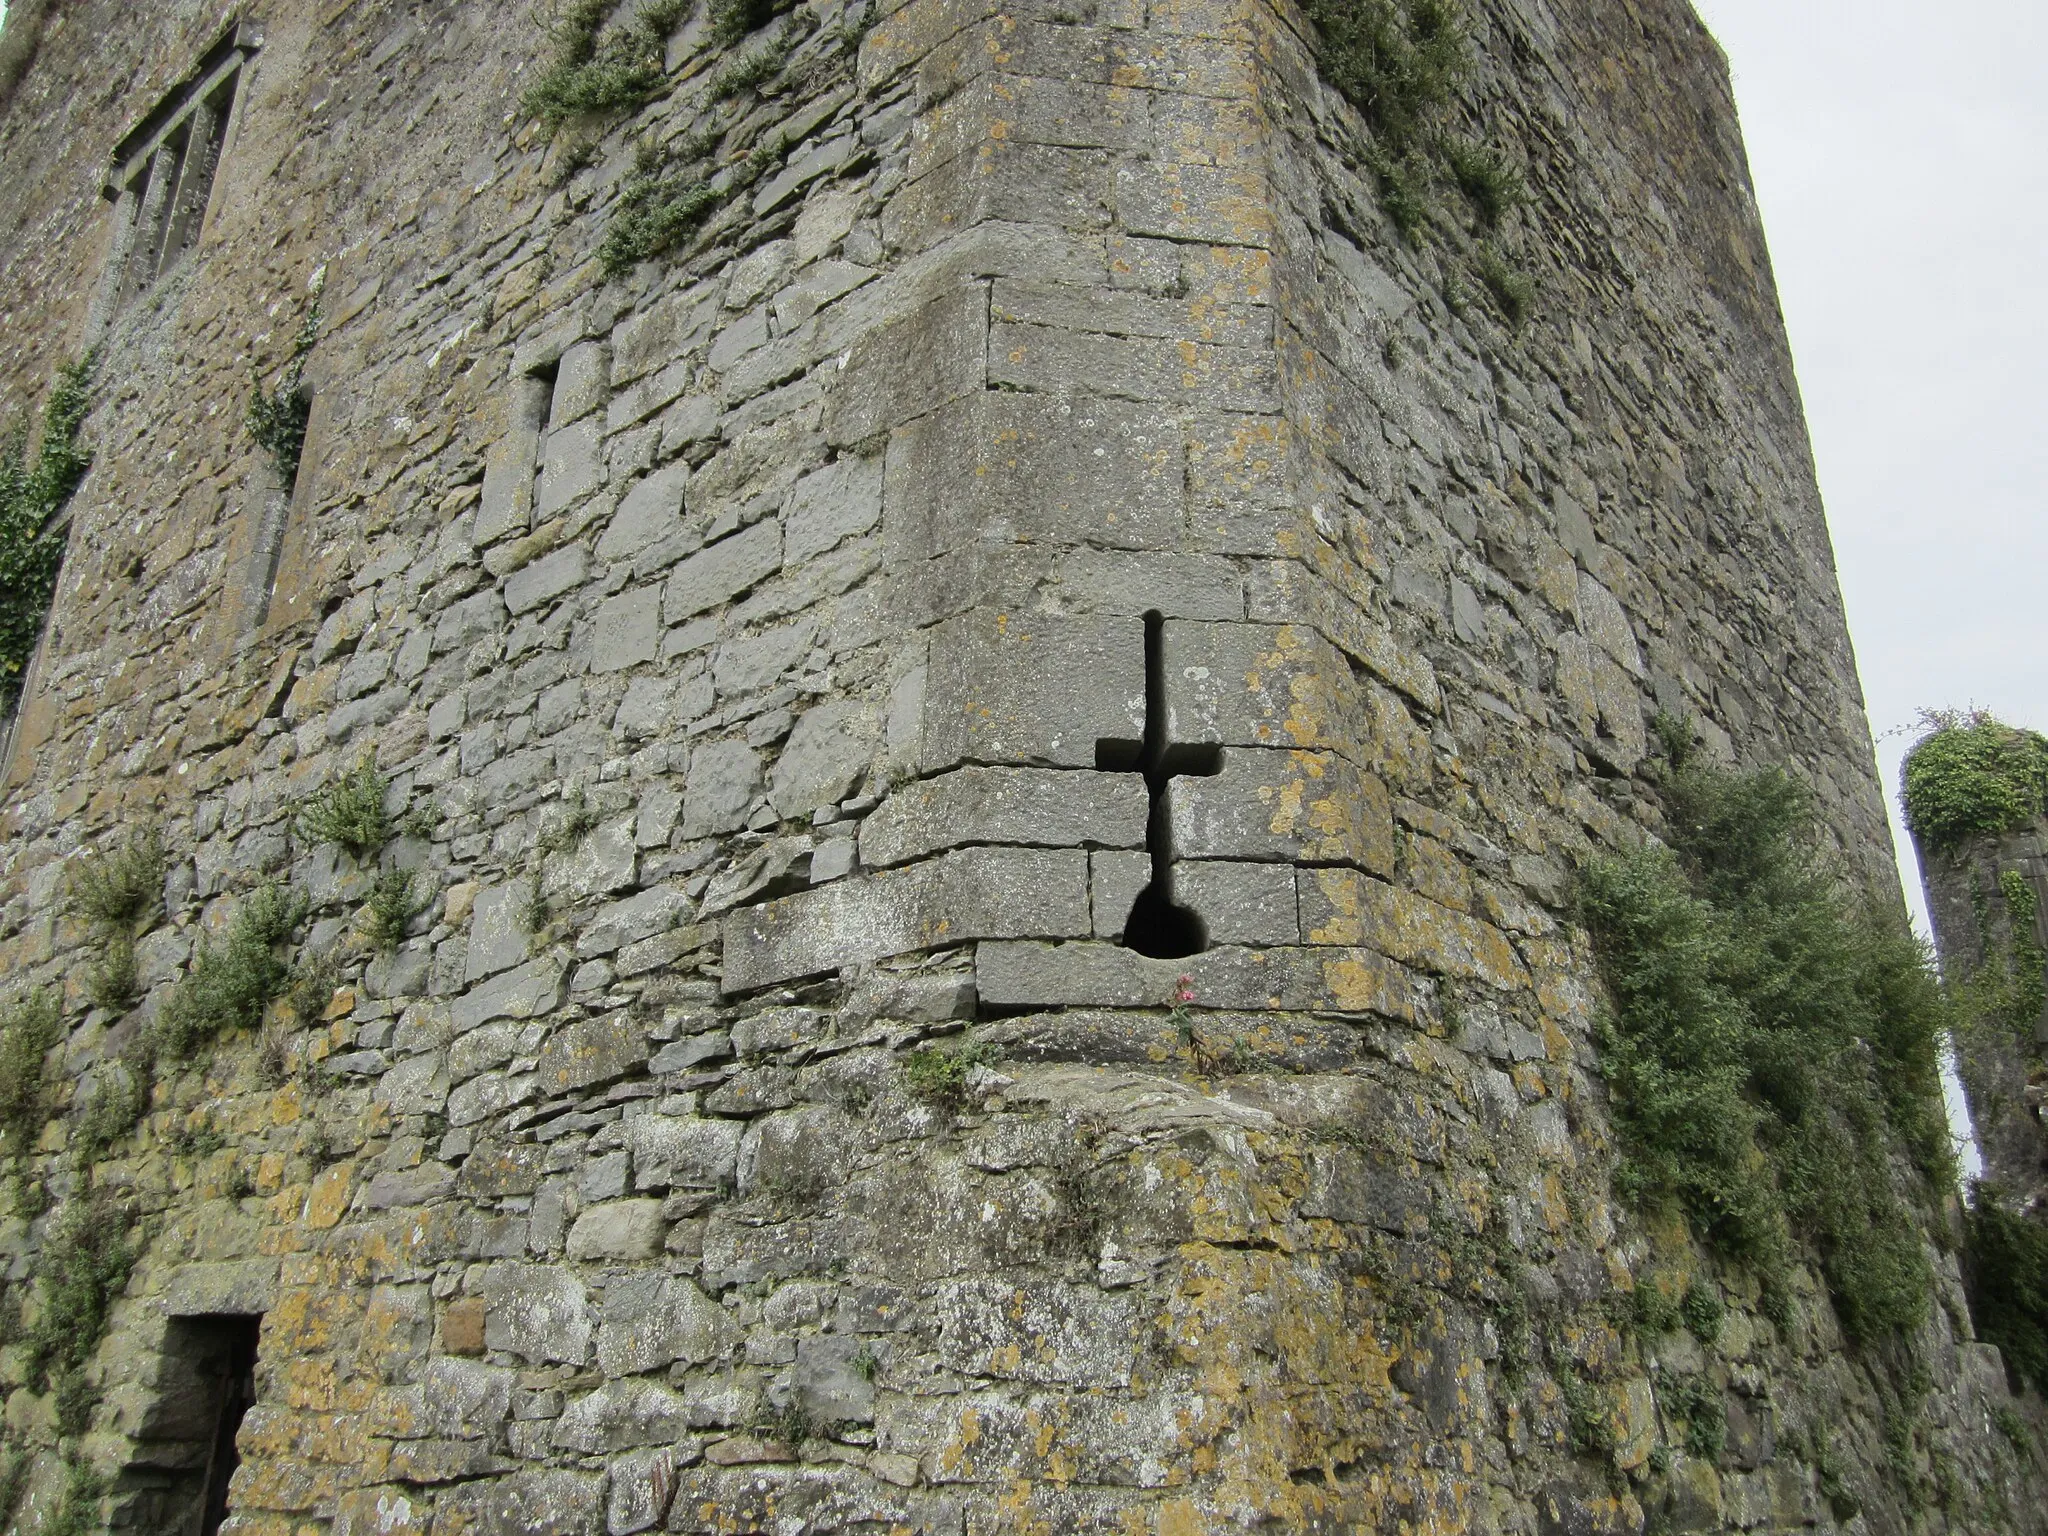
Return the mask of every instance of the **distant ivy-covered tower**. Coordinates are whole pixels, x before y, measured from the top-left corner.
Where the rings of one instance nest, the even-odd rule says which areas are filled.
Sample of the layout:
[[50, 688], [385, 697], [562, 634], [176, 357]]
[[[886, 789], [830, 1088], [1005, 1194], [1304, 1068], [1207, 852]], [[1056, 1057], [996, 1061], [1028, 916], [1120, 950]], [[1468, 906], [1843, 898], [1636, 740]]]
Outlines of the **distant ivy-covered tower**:
[[1958, 1007], [1957, 1058], [1987, 1179], [2017, 1207], [2038, 1205], [2048, 1220], [2048, 924], [2044, 924], [2041, 899], [2048, 890], [2048, 739], [1980, 714], [1940, 719], [1907, 756], [1903, 797], [1942, 964]]
[[[1596, 968], [1573, 905], [1579, 867], [1663, 825], [1649, 722], [1690, 722], [1698, 751], [1795, 773], [1846, 868], [1889, 879], [1883, 806], [1786, 345], [1720, 54], [1683, 0], [1026, 0], [566, 2], [541, 21], [472, 0], [271, 0], [145, 8], [77, 0], [19, 14], [0, 130], [0, 395], [36, 411], [61, 367], [91, 358], [84, 479], [34, 530], [68, 539], [5, 743], [0, 937], [8, 1167], [5, 1487], [18, 1529], [285, 1533], [991, 1532], [2043, 1530], [2042, 1413], [1971, 1334], [1954, 1261], [1928, 1248], [1939, 1297], [1903, 1371], [1853, 1349], [1810, 1273], [1778, 1301], [1615, 1195]], [[1649, 1326], [1651, 1273], [1698, 1297], [1695, 1331]]]

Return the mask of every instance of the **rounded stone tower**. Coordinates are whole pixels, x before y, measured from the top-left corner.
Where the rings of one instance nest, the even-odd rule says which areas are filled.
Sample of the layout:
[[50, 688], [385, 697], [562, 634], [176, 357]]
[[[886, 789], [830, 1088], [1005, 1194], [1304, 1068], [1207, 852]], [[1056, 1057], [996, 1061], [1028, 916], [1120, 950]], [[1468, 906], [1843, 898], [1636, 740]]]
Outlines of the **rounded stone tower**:
[[[86, 414], [29, 446], [22, 473], [90, 453], [75, 490], [36, 480], [67, 547], [6, 740], [0, 994], [24, 1087], [8, 1100], [6, 1466], [16, 1529], [364, 1536], [611, 1532], [1118, 1533], [2044, 1530], [2042, 1417], [1971, 1334], [1951, 1259], [1911, 1361], [1854, 1352], [1811, 1283], [1789, 1327], [1736, 1275], [1713, 1279], [1719, 1331], [1643, 1336], [1626, 1300], [1662, 1234], [1615, 1197], [1596, 965], [1573, 912], [1575, 870], [1661, 826], [1648, 723], [1690, 717], [1709, 755], [1792, 770], [1849, 870], [1890, 880], [1883, 807], [1797, 393], [1720, 53], [1683, 0], [970, 0], [568, 0], [545, 14], [471, 0], [19, 1], [0, 39], [0, 391], [25, 411], [80, 357]], [[1726, 1436], [1687, 1435], [1709, 1401]]]

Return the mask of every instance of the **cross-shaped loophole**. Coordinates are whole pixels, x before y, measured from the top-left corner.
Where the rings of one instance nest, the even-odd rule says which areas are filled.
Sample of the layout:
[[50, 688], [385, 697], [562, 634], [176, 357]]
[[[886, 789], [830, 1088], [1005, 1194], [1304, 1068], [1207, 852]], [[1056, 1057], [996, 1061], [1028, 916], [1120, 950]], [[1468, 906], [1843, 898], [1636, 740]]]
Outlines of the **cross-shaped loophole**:
[[1140, 741], [1105, 739], [1096, 742], [1096, 765], [1099, 770], [1142, 773], [1148, 792], [1147, 846], [1151, 862], [1151, 878], [1136, 899], [1125, 926], [1123, 942], [1128, 947], [1150, 957], [1174, 959], [1200, 953], [1207, 945], [1206, 925], [1195, 911], [1175, 902], [1168, 786], [1175, 776], [1212, 776], [1221, 770], [1221, 747], [1214, 744], [1189, 744], [1168, 742], [1162, 615], [1155, 611], [1144, 615], [1146, 680], [1144, 733]]

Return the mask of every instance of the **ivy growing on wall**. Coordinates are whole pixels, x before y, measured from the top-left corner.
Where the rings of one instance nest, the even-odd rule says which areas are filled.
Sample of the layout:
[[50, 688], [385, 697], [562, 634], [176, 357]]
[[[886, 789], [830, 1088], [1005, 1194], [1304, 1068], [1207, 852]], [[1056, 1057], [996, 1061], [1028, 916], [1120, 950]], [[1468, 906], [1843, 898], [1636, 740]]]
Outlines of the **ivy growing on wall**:
[[281, 486], [288, 489], [295, 485], [310, 419], [311, 400], [304, 388], [305, 364], [318, 338], [322, 315], [318, 289], [294, 338], [292, 350], [274, 388], [266, 389], [260, 365], [252, 364], [252, 392], [245, 419], [251, 441], [270, 456]]
[[1932, 1192], [1951, 1178], [1937, 1070], [1946, 1006], [1921, 946], [1894, 916], [1864, 906], [1816, 853], [1808, 794], [1781, 770], [1739, 773], [1682, 761], [1666, 775], [1671, 844], [1594, 861], [1583, 873], [1582, 904], [1613, 1004], [1600, 1023], [1601, 1066], [1612, 1088], [1624, 1153], [1616, 1184], [1637, 1203], [1678, 1211], [1713, 1252], [1753, 1270], [1782, 1307], [1786, 1269], [1803, 1249], [1815, 1255], [1846, 1329], [1863, 1341], [1912, 1331], [1925, 1316], [1933, 1289], [1918, 1225], [1895, 1189], [1894, 1154], [1903, 1152]]
[[79, 431], [90, 408], [91, 359], [60, 370], [47, 399], [33, 463], [29, 460], [27, 430], [18, 428], [0, 448], [0, 712], [12, 707], [38, 643], [54, 592], [65, 544], [62, 514], [92, 460], [79, 444]]
[[1924, 713], [1926, 731], [1909, 752], [1902, 773], [1902, 804], [1908, 826], [1928, 851], [1950, 852], [1977, 838], [2001, 835], [2048, 813], [2048, 736], [2006, 725], [1986, 711]]

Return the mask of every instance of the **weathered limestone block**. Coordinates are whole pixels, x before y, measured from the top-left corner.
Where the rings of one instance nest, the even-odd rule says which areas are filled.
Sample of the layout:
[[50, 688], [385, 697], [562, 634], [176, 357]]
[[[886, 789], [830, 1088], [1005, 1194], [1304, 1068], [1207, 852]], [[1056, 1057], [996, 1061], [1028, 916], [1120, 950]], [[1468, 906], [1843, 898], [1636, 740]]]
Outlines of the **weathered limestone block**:
[[1138, 550], [1172, 549], [1180, 538], [1184, 508], [1184, 446], [1177, 422], [1157, 408], [1124, 401], [999, 392], [973, 394], [900, 429], [892, 436], [886, 467], [886, 536], [893, 554], [912, 565], [975, 541], [1100, 545]]
[[1098, 741], [1139, 739], [1143, 730], [1145, 659], [1143, 625], [1132, 618], [976, 612], [947, 621], [934, 631], [925, 690], [920, 760], [924, 773], [935, 774], [962, 762], [1094, 768]]
[[650, 1051], [645, 1031], [624, 1010], [599, 1017], [575, 1021], [550, 1038], [540, 1057], [538, 1073], [544, 1091], [559, 1094], [618, 1079], [644, 1064]]
[[1150, 959], [1124, 947], [1094, 942], [1056, 944], [1026, 941], [993, 941], [976, 946], [976, 986], [984, 1003], [1005, 1007], [1103, 1006], [1116, 1007], [1169, 1007], [1175, 1002], [1182, 976], [1188, 977], [1199, 1006], [1208, 1007], [1374, 1013], [1412, 1023], [1429, 1006], [1429, 987], [1407, 967], [1374, 950], [1359, 948], [1215, 948], [1178, 960]]
[[1286, 863], [1344, 863], [1390, 876], [1394, 869], [1392, 804], [1382, 783], [1337, 752], [1226, 747], [1218, 774], [1176, 776], [1167, 788], [1172, 848], [1177, 856], [1190, 859], [1247, 859]]
[[1338, 651], [1314, 631], [1301, 627], [1168, 620], [1163, 627], [1162, 644], [1170, 742], [1205, 743], [1343, 753], [1362, 738], [1352, 707], [1349, 668]]
[[742, 1336], [723, 1308], [709, 1299], [687, 1278], [642, 1273], [613, 1280], [607, 1288], [596, 1346], [597, 1363], [608, 1376], [635, 1375], [663, 1368], [679, 1360], [694, 1366], [719, 1358]]
[[1302, 930], [1312, 944], [1366, 945], [1425, 970], [1448, 976], [1477, 979], [1502, 990], [1528, 987], [1530, 978], [1511, 942], [1500, 931], [1468, 915], [1390, 883], [1342, 869], [1315, 869], [1299, 871]]
[[899, 787], [861, 824], [860, 857], [868, 868], [882, 868], [923, 858], [947, 848], [980, 843], [1064, 847], [1136, 848], [1143, 844], [1149, 804], [1143, 783], [1136, 775], [1067, 770], [968, 767]]
[[992, 848], [961, 849], [918, 864], [832, 884], [733, 913], [724, 920], [725, 991], [735, 992], [931, 946], [999, 935], [1080, 936], [1090, 931], [1086, 853], [1081, 851]]
[[567, 1251], [570, 1259], [626, 1261], [651, 1259], [660, 1252], [665, 1225], [661, 1215], [661, 1202], [650, 1199], [617, 1199], [584, 1209], [577, 1217], [568, 1234]]
[[988, 297], [985, 285], [972, 283], [935, 298], [905, 318], [870, 333], [850, 349], [826, 402], [825, 432], [833, 445], [857, 445], [961, 396], [984, 387]]
[[558, 1361], [579, 1367], [588, 1359], [593, 1331], [585, 1286], [573, 1273], [553, 1267], [524, 1263], [498, 1263], [485, 1270], [480, 1289], [486, 1303], [486, 1341], [489, 1348], [512, 1351], [533, 1362]]

